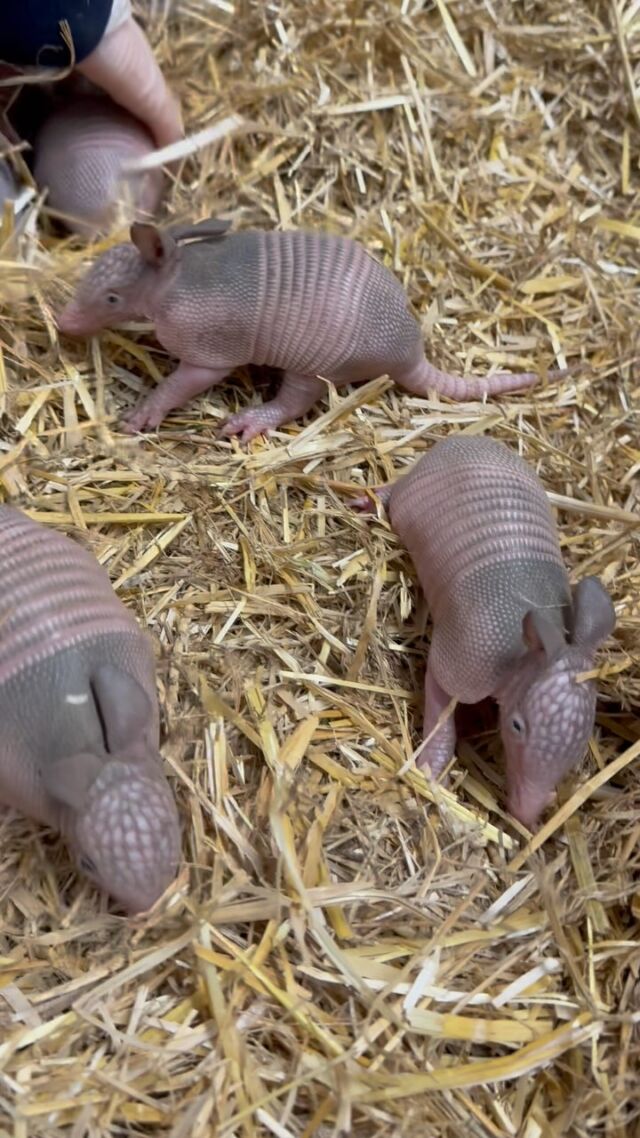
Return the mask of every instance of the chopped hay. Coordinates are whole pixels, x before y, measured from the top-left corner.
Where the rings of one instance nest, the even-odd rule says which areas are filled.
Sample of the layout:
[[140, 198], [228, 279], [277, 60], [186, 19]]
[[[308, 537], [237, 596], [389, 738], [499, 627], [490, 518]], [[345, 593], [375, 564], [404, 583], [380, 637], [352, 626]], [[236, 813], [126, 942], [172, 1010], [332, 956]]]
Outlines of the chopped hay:
[[[168, 205], [175, 219], [223, 213], [240, 225], [322, 226], [360, 238], [400, 275], [421, 318], [434, 363], [469, 371], [581, 364], [568, 379], [486, 405], [422, 401], [377, 380], [354, 392], [329, 390], [324, 407], [243, 450], [214, 436], [221, 419], [257, 396], [246, 378], [208, 392], [143, 442], [117, 432], [117, 415], [171, 366], [150, 331], [113, 331], [90, 345], [58, 344], [51, 314], [87, 255], [79, 242], [53, 240], [40, 199], [41, 245], [28, 221], [19, 239], [4, 219], [0, 248], [6, 304], [0, 326], [0, 474], [4, 497], [88, 544], [156, 639], [166, 755], [184, 821], [185, 873], [165, 904], [143, 921], [124, 922], [73, 872], [62, 842], [23, 817], [0, 815], [0, 1137], [136, 1135], [309, 1137], [637, 1135], [640, 1043], [640, 805], [637, 708], [640, 698], [638, 527], [638, 114], [639, 9], [632, 0], [468, 0], [275, 3], [187, 0], [178, 13], [157, 2], [150, 24], [152, 40], [183, 102], [190, 135], [238, 114], [245, 125], [186, 158]], [[468, 713], [448, 790], [431, 789], [408, 761], [416, 745], [425, 618], [408, 559], [384, 521], [353, 515], [347, 491], [384, 482], [451, 431], [488, 432], [513, 444], [538, 469], [553, 497], [572, 579], [596, 572], [612, 591], [619, 623], [598, 662], [601, 702], [590, 756], [559, 794], [559, 807], [534, 840], [506, 814], [495, 717], [483, 708]]]

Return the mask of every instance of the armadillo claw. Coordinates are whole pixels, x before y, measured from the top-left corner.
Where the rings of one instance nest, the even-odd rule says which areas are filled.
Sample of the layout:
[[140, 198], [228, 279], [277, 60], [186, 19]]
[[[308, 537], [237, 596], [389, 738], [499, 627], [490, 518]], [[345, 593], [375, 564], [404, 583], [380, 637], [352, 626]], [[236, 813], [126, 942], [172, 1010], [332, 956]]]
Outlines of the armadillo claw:
[[350, 507], [361, 512], [372, 513], [376, 513], [379, 503], [386, 510], [388, 510], [391, 493], [393, 488], [392, 484], [386, 484], [371, 489], [368, 494], [361, 495], [349, 502]]
[[366, 513], [376, 513], [376, 503], [370, 494], [365, 494], [353, 499], [349, 500], [348, 505], [351, 509]]
[[131, 434], [152, 430], [158, 427], [165, 416], [157, 411], [149, 401], [145, 400], [122, 418], [121, 427], [124, 433]]
[[273, 426], [268, 415], [265, 416], [263, 407], [252, 407], [229, 417], [222, 425], [219, 430], [219, 437], [240, 436], [241, 443], [246, 444], [258, 435], [269, 433], [269, 428]]

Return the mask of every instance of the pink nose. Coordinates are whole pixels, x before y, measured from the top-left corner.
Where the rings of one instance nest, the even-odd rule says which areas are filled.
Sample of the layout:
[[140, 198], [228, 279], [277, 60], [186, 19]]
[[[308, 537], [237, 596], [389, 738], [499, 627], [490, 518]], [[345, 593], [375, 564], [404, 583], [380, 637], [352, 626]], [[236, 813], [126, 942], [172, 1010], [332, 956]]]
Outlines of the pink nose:
[[553, 800], [553, 793], [540, 796], [529, 794], [525, 796], [510, 795], [507, 805], [510, 814], [525, 826], [532, 831], [536, 828], [540, 816]]
[[60, 332], [69, 335], [80, 335], [87, 334], [88, 330], [86, 323], [82, 318], [73, 304], [69, 304], [60, 312], [56, 315], [56, 323]]

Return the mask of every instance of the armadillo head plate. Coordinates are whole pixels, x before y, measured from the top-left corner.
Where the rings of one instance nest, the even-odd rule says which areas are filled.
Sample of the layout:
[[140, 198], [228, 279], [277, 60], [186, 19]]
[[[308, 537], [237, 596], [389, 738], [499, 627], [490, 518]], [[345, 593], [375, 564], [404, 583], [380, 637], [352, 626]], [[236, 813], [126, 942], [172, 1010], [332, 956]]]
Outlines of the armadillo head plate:
[[499, 694], [501, 735], [504, 744], [509, 812], [532, 829], [550, 800], [557, 785], [584, 757], [594, 725], [596, 698], [595, 684], [591, 681], [578, 682], [579, 673], [588, 671], [592, 662], [578, 649], [568, 646], [561, 655], [549, 662], [543, 662], [532, 651], [522, 659]]
[[176, 876], [180, 858], [180, 831], [176, 806], [166, 780], [151, 765], [112, 759], [105, 763], [86, 794], [82, 809], [75, 812], [70, 837], [79, 869], [100, 888], [112, 896], [130, 913], [144, 912], [154, 904]]
[[63, 333], [75, 336], [89, 336], [128, 319], [143, 315], [144, 303], [141, 285], [146, 266], [137, 249], [129, 243], [115, 245], [100, 256], [78, 283], [74, 297], [57, 317], [58, 328]]

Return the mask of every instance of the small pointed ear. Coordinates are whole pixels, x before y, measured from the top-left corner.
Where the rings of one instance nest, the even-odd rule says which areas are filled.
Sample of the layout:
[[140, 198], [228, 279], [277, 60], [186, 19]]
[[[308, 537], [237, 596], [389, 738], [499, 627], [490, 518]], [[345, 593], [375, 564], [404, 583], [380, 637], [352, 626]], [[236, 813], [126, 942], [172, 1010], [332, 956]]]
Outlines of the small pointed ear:
[[152, 720], [153, 712], [151, 702], [145, 691], [131, 675], [110, 664], [106, 664], [92, 672], [91, 687], [97, 704], [103, 727], [108, 751], [113, 754], [123, 750], [133, 744], [143, 733]]
[[616, 614], [611, 598], [596, 576], [590, 576], [582, 580], [572, 589], [573, 603], [571, 618], [571, 642], [594, 653], [613, 631], [616, 623]]
[[49, 763], [43, 771], [43, 785], [47, 792], [57, 801], [78, 811], [84, 810], [88, 792], [101, 771], [104, 764], [97, 755], [90, 753], [76, 753]]
[[527, 648], [533, 651], [543, 651], [548, 661], [550, 661], [560, 655], [566, 648], [566, 643], [561, 629], [544, 615], [540, 610], [532, 609], [527, 612], [523, 620], [522, 629], [523, 638]]
[[175, 249], [175, 243], [171, 235], [152, 224], [134, 222], [130, 228], [130, 237], [132, 242], [138, 250], [146, 263], [155, 268], [161, 268], [167, 263]]

